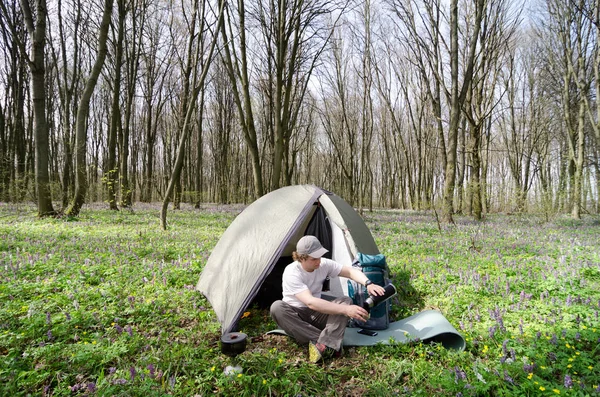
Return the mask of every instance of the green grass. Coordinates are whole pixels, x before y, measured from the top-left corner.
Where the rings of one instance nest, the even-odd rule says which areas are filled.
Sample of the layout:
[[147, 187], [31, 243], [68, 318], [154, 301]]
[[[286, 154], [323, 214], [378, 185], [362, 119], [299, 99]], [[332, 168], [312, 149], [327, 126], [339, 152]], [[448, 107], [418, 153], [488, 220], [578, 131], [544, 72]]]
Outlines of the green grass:
[[266, 312], [252, 308], [241, 322], [241, 330], [250, 336], [248, 350], [238, 358], [245, 372], [232, 378], [222, 374], [230, 360], [219, 352], [220, 327], [208, 301], [193, 289], [217, 239], [243, 207], [209, 207], [169, 212], [169, 231], [160, 231], [157, 206], [137, 205], [132, 212], [111, 212], [98, 205], [86, 207], [78, 219], [37, 219], [35, 207], [0, 205], [0, 396], [52, 395], [57, 396], [88, 395], [145, 396], [176, 395], [273, 396], [498, 395], [600, 395], [600, 321], [600, 221], [590, 217], [578, 222], [564, 217], [545, 224], [536, 216], [489, 216], [482, 224], [457, 216], [455, 225], [439, 228], [432, 213], [380, 210], [365, 216], [382, 252], [387, 256], [394, 282], [404, 288], [393, 308], [393, 316], [399, 319], [429, 308], [437, 308], [468, 339], [465, 352], [448, 351], [437, 345], [406, 344], [347, 349], [345, 357], [316, 366], [307, 362], [306, 349], [283, 337], [263, 335], [266, 330], [276, 327]]

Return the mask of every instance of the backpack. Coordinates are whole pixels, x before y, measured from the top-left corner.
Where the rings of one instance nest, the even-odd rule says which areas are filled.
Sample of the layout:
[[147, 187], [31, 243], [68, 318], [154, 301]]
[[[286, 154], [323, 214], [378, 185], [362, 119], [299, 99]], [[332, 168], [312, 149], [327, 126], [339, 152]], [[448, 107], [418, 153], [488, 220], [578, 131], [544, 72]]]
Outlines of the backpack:
[[[351, 266], [360, 268], [365, 275], [374, 283], [383, 287], [389, 283], [389, 272], [384, 254], [370, 255], [359, 253]], [[389, 325], [389, 316], [391, 303], [389, 300], [371, 309], [370, 314], [370, 319], [365, 322], [357, 320], [352, 320], [351, 326], [366, 329], [380, 330], [387, 329]], [[352, 280], [348, 280], [348, 294], [355, 304], [362, 307], [363, 303], [369, 295], [365, 287]]]

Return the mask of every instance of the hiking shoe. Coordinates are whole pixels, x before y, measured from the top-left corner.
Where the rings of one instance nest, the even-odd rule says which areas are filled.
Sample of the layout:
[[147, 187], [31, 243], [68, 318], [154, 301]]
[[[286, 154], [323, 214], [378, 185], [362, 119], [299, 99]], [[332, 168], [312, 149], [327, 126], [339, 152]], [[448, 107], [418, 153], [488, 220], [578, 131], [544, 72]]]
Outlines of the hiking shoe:
[[325, 358], [324, 357], [324, 356], [327, 350], [327, 346], [317, 342], [314, 342], [310, 341], [309, 346], [309, 361], [312, 363], [317, 363]]
[[343, 348], [337, 351], [332, 348], [326, 346], [326, 345], [316, 342], [309, 342], [309, 361], [312, 363], [317, 363], [327, 358], [336, 357], [340, 357], [343, 352]]

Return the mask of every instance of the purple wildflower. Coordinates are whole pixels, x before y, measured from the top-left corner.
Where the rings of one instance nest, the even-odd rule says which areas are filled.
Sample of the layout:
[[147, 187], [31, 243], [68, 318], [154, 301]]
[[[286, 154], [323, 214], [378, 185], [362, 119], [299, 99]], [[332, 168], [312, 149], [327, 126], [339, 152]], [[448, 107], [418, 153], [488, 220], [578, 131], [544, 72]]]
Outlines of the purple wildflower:
[[115, 328], [117, 332], [120, 335], [123, 331], [123, 329], [119, 324], [115, 324]]
[[127, 325], [127, 327], [125, 329], [127, 333], [128, 333], [131, 338], [133, 335], [132, 329], [130, 325]]
[[535, 368], [535, 364], [524, 364], [523, 367], [524, 372], [527, 373], [531, 373], [533, 372]]
[[552, 339], [551, 337], [550, 343], [554, 345], [558, 345], [556, 344], [558, 343], [556, 334], [553, 334]]
[[51, 325], [51, 316], [50, 312], [47, 312], [46, 315], [46, 323], [47, 325]]
[[134, 381], [136, 373], [136, 371], [134, 367], [132, 367], [134, 366], [130, 367], [130, 373], [131, 381]]
[[94, 393], [96, 390], [96, 384], [94, 382], [91, 382], [87, 383], [87, 388], [90, 393]]
[[154, 378], [155, 374], [155, 369], [153, 365], [154, 364], [149, 364], [147, 367], [147, 368], [149, 371], [150, 378]]
[[173, 375], [169, 377], [169, 384], [171, 388], [174, 388], [176, 381], [176, 377], [177, 376]]
[[116, 379], [112, 381], [113, 384], [118, 385], [123, 385], [127, 383], [127, 380], [123, 379], [124, 378], [118, 378], [120, 379]]
[[131, 309], [135, 308], [134, 307], [135, 298], [133, 296], [129, 296], [128, 299]]
[[508, 345], [509, 340], [507, 339], [505, 340], [504, 340], [502, 345], [502, 349], [505, 355], [506, 354], [508, 353], [507, 343]]
[[67, 321], [71, 321], [71, 316], [69, 312], [66, 312], [65, 315]]
[[504, 380], [509, 383], [514, 384], [514, 382], [513, 378], [509, 375], [507, 371], [505, 369], [504, 374]]
[[496, 328], [497, 327], [493, 326], [489, 328], [489, 336], [492, 340], [493, 339], [495, 334]]
[[115, 373], [116, 371], [116, 367], [109, 367], [109, 375], [111, 375]]
[[567, 374], [564, 378], [564, 384], [565, 388], [571, 388], [573, 386], [573, 382], [571, 377]]
[[54, 339], [53, 335], [52, 334], [51, 330], [48, 330], [47, 335], [47, 337], [49, 341], [53, 341]]

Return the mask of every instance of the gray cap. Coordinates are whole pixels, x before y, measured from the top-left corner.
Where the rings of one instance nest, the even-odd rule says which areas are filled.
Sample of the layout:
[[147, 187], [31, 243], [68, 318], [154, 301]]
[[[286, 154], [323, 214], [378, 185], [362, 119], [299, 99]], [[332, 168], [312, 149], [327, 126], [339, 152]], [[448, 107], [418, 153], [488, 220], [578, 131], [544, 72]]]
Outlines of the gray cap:
[[296, 252], [299, 254], [306, 254], [314, 258], [320, 258], [329, 251], [324, 248], [318, 239], [314, 236], [307, 235], [303, 237], [298, 241], [297, 246]]

